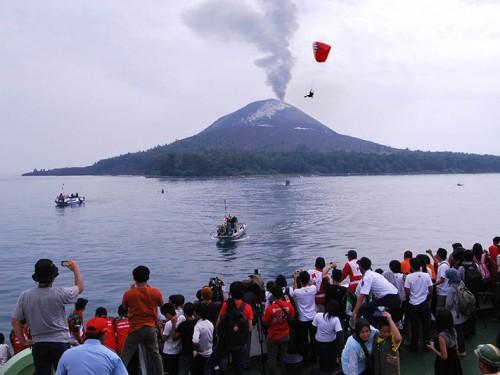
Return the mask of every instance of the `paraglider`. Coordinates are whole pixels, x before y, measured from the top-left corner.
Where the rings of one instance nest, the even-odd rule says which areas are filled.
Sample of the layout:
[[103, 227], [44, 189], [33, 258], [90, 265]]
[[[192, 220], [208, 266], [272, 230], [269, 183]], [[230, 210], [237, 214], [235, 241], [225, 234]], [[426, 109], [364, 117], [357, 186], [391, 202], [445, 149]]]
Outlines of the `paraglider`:
[[314, 91], [311, 89], [310, 89], [308, 94], [305, 95], [304, 98], [313, 98], [314, 94]]
[[331, 46], [325, 43], [317, 41], [313, 42], [313, 53], [315, 58], [318, 63], [321, 63], [326, 62], [327, 59], [331, 49]]
[[[313, 41], [313, 54], [316, 61], [316, 62], [321, 63], [325, 63], [328, 58], [331, 48], [331, 46], [325, 43], [317, 41]], [[313, 89], [310, 89], [308, 94], [303, 97], [306, 98], [311, 98], [311, 100], [314, 96], [314, 92]]]

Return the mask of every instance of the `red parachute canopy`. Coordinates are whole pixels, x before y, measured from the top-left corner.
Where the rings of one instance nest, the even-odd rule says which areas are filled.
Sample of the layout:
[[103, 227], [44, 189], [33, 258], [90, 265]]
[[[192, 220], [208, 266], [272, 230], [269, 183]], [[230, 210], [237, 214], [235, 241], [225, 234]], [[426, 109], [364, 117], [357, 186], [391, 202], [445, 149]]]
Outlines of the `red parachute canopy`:
[[318, 41], [314, 41], [316, 42], [313, 42], [313, 51], [316, 61], [321, 63], [326, 61], [328, 57], [331, 47], [330, 45]]

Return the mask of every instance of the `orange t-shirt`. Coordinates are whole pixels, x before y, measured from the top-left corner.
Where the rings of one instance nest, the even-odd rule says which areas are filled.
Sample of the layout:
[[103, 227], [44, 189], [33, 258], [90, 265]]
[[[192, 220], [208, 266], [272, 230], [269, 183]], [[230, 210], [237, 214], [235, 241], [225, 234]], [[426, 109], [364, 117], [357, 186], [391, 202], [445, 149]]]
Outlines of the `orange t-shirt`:
[[129, 332], [135, 331], [143, 327], [156, 327], [157, 323], [157, 308], [163, 305], [163, 298], [161, 292], [156, 288], [148, 286], [143, 288], [135, 287], [128, 290], [124, 293], [122, 304], [128, 309], [129, 327]]
[[408, 258], [400, 262], [401, 266], [401, 272], [405, 275], [409, 274], [410, 272], [411, 267], [410, 266], [410, 258]]

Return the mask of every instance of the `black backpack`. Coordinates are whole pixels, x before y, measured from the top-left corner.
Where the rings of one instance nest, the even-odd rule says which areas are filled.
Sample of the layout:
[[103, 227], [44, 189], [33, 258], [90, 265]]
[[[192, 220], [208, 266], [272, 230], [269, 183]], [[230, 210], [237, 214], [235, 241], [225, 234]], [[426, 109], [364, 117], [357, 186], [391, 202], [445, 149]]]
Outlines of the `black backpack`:
[[464, 280], [465, 285], [472, 293], [476, 293], [482, 291], [483, 287], [483, 281], [481, 273], [478, 269], [475, 264], [471, 264], [465, 265], [463, 264], [464, 269], [465, 273]]
[[227, 302], [227, 310], [221, 318], [219, 325], [219, 344], [223, 346], [228, 351], [234, 351], [241, 350], [247, 343], [249, 332], [249, 326], [248, 321], [244, 315], [243, 312], [247, 304], [242, 302], [239, 309], [236, 308], [234, 300], [230, 299]]

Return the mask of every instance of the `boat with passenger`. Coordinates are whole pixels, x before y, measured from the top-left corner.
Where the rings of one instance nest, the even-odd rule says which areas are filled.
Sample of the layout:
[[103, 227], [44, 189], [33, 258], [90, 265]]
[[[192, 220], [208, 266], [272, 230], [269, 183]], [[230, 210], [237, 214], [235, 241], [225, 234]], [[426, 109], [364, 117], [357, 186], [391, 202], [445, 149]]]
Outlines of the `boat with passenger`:
[[246, 231], [246, 224], [240, 223], [236, 216], [226, 215], [224, 218], [223, 223], [217, 226], [216, 239], [219, 241], [233, 241], [239, 239], [245, 235]]
[[61, 193], [55, 198], [55, 203], [57, 207], [62, 207], [80, 205], [84, 203], [85, 201], [85, 197], [81, 196], [77, 193], [72, 193], [68, 195], [63, 195], [65, 194]]

